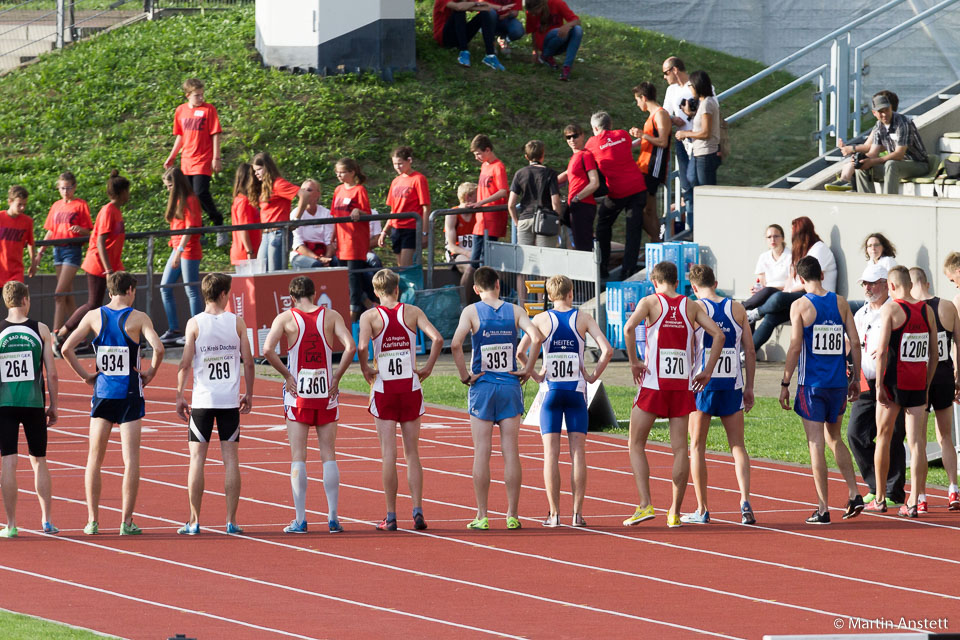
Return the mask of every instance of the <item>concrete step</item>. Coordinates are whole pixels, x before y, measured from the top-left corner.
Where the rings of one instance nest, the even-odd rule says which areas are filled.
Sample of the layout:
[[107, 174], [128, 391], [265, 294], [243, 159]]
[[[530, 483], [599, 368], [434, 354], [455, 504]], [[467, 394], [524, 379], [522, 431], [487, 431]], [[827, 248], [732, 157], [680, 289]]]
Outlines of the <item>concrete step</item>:
[[947, 137], [945, 136], [940, 138], [939, 145], [939, 152], [942, 154], [947, 154], [960, 153], [960, 137]]
[[0, 44], [9, 39], [35, 40], [44, 39], [56, 39], [56, 25], [47, 23], [21, 24], [0, 23]]
[[13, 69], [30, 60], [37, 56], [21, 56], [12, 54], [10, 55], [0, 55], [0, 72], [4, 72]]
[[4, 39], [0, 41], [0, 56], [14, 55], [17, 56], [36, 56], [42, 53], [52, 51], [55, 47], [55, 42], [48, 40], [43, 40], [33, 41], [17, 39]]

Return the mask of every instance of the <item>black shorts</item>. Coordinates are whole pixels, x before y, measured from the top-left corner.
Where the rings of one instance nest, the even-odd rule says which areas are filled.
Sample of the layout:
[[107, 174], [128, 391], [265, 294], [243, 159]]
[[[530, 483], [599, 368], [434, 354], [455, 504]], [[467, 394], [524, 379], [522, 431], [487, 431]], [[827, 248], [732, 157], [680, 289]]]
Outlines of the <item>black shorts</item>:
[[952, 382], [946, 383], [941, 383], [933, 382], [929, 389], [927, 411], [938, 411], [950, 407], [953, 403], [955, 395], [954, 385]]
[[218, 435], [221, 442], [239, 440], [239, 429], [240, 417], [239, 408], [196, 408], [191, 411], [189, 426], [189, 442], [210, 442], [215, 420], [217, 427]]
[[646, 186], [646, 191], [650, 197], [655, 196], [660, 186], [664, 184], [664, 180], [656, 177], [650, 174], [645, 173], [643, 174]]
[[15, 407], [0, 407], [0, 456], [16, 455], [18, 450], [19, 427], [22, 423], [27, 442], [29, 454], [38, 458], [46, 456], [47, 442], [47, 429], [45, 408]]
[[143, 398], [131, 397], [123, 399], [100, 398], [94, 397], [91, 402], [91, 417], [105, 420], [113, 424], [123, 424], [133, 422], [144, 417], [145, 413], [145, 403]]
[[394, 228], [391, 232], [392, 247], [395, 254], [400, 254], [402, 249], [407, 249], [416, 250], [416, 229], [398, 229]]
[[888, 397], [896, 404], [902, 408], [923, 407], [927, 406], [926, 397], [926, 390], [907, 390], [896, 388], [892, 388], [886, 385], [885, 387]]

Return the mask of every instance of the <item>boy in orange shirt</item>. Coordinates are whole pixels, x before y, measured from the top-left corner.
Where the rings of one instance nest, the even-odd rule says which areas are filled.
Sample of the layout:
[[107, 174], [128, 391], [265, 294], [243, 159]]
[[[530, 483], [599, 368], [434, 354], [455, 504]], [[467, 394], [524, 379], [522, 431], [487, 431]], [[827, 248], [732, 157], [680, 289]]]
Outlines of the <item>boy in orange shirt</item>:
[[[392, 182], [388, 193], [387, 204], [393, 213], [417, 213], [422, 218], [424, 235], [427, 233], [426, 224], [429, 214], [430, 198], [428, 183], [424, 175], [412, 169], [413, 149], [408, 146], [400, 146], [393, 151], [392, 158], [393, 166], [398, 175]], [[398, 266], [404, 267], [413, 265], [416, 248], [416, 219], [403, 219], [401, 220], [387, 220], [378, 239], [378, 246], [383, 247], [391, 226], [395, 230], [390, 234], [394, 253], [398, 255]]]
[[484, 235], [484, 231], [488, 232], [490, 241], [496, 241], [505, 236], [507, 232], [507, 213], [506, 208], [509, 183], [505, 166], [495, 155], [492, 142], [488, 136], [480, 134], [472, 140], [470, 149], [476, 160], [482, 164], [478, 182], [477, 201], [474, 207], [493, 206], [504, 206], [503, 211], [493, 212], [481, 212], [476, 214], [473, 232], [474, 236], [471, 260], [474, 268], [482, 266]]
[[[182, 84], [187, 101], [175, 110], [173, 129], [175, 137], [174, 145], [163, 166], [166, 170], [173, 166], [178, 153], [181, 153], [181, 170], [188, 179], [194, 192], [214, 226], [223, 225], [223, 217], [210, 194], [209, 187], [212, 174], [221, 170], [220, 135], [222, 131], [216, 107], [204, 101], [204, 83], [196, 78], [189, 78]], [[224, 246], [230, 242], [230, 235], [223, 231], [217, 235], [217, 246]]]
[[14, 185], [9, 188], [8, 195], [8, 210], [0, 211], [0, 283], [5, 283], [12, 280], [23, 282], [24, 278], [23, 251], [25, 246], [29, 247], [30, 264], [29, 269], [29, 277], [35, 275], [36, 269], [34, 250], [35, 241], [33, 231], [33, 220], [24, 214], [28, 198], [28, 192], [23, 186]]

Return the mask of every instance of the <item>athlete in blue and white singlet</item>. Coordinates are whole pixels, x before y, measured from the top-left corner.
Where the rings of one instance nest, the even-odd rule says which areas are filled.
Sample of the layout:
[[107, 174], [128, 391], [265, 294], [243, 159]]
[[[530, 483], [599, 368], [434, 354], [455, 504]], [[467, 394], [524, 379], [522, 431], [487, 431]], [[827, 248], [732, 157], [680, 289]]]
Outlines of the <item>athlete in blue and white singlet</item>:
[[139, 370], [139, 341], [132, 340], [125, 330], [126, 321], [133, 310], [132, 306], [116, 310], [105, 306], [99, 309], [101, 320], [101, 331], [92, 342], [96, 355], [97, 377], [91, 402], [91, 417], [107, 419], [117, 425], [142, 418], [144, 414], [143, 388]]
[[802, 417], [819, 422], [834, 422], [845, 410], [848, 383], [846, 369], [844, 331], [844, 325], [839, 311], [836, 293], [827, 291], [823, 296], [807, 293], [803, 296], [813, 305], [817, 317], [811, 325], [803, 327], [803, 345], [798, 366], [798, 383], [795, 410]]
[[575, 309], [560, 311], [552, 309], [546, 312], [551, 326], [542, 346], [544, 362], [546, 391], [541, 409], [540, 422], [541, 433], [559, 433], [565, 417], [568, 432], [574, 431], [586, 433], [588, 426], [588, 417], [586, 397], [586, 382], [582, 374], [584, 341], [576, 328], [579, 311]]
[[[720, 417], [732, 414], [743, 409], [743, 373], [741, 367], [740, 353], [743, 329], [733, 317], [732, 300], [725, 298], [718, 303], [708, 299], [698, 297], [698, 301], [704, 305], [708, 314], [724, 333], [724, 344], [722, 353], [710, 380], [696, 398], [697, 410], [715, 416]], [[696, 331], [696, 345], [695, 370], [698, 374], [706, 363], [707, 353], [713, 342], [712, 337], [699, 327]]]

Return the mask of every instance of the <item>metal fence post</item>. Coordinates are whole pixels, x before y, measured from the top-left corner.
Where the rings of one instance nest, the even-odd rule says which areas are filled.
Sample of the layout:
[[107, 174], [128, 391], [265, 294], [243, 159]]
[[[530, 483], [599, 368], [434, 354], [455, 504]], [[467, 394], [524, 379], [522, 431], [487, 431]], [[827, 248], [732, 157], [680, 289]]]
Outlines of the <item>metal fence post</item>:
[[64, 46], [65, 13], [65, 0], [57, 0], [56, 5], [56, 48], [61, 50]]
[[600, 250], [598, 242], [594, 239], [593, 252], [596, 265], [595, 286], [595, 290], [597, 309], [596, 316], [597, 322], [602, 332], [606, 335], [606, 319], [605, 304], [601, 304], [601, 289], [602, 283]]
[[415, 257], [414, 265], [422, 267], [423, 263], [422, 258], [422, 251], [423, 247], [422, 243], [423, 227], [423, 217], [418, 215], [415, 221], [416, 226]]
[[150, 316], [152, 312], [153, 282], [153, 269], [154, 247], [154, 237], [150, 236], [147, 240], [146, 275], [147, 282], [146, 297], [146, 313]]
[[427, 273], [425, 274], [426, 284], [426, 288], [431, 289], [433, 288], [433, 273], [435, 258], [434, 259], [435, 241], [433, 230], [435, 225], [435, 218], [436, 210], [429, 213], [429, 227], [432, 231], [428, 236], [427, 247], [428, 245], [427, 269]]
[[291, 230], [289, 227], [283, 227], [277, 230], [282, 234], [281, 239], [282, 254], [281, 258], [281, 262], [284, 266], [286, 268], [289, 257], [289, 237]]
[[[850, 122], [850, 57], [850, 36], [849, 32], [836, 38], [831, 47], [831, 69], [832, 101], [831, 119], [837, 138], [847, 138]], [[856, 105], [857, 110], [860, 105]]]
[[144, 0], [144, 11], [147, 15], [149, 20], [153, 20], [155, 16], [155, 0]]

